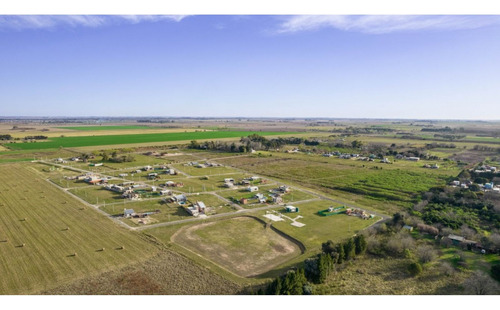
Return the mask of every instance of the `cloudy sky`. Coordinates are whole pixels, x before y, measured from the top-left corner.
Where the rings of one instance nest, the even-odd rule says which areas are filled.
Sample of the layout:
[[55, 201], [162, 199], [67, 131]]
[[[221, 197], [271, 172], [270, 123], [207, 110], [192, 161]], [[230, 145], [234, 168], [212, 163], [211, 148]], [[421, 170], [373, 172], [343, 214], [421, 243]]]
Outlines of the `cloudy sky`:
[[15, 16], [0, 16], [0, 116], [204, 116], [398, 118], [454, 119], [500, 119], [500, 16], [445, 16], [441, 15], [423, 16], [398, 15], [254, 16], [227, 15], [221, 16], [142, 15], [110, 16]]

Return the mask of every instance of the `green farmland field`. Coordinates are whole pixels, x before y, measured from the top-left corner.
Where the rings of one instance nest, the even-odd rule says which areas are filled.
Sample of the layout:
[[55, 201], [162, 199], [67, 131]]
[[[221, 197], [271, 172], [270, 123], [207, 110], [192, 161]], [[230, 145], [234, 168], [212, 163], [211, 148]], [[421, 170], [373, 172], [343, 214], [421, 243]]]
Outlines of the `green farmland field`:
[[263, 132], [241, 131], [209, 131], [205, 132], [187, 132], [165, 133], [142, 134], [124, 135], [85, 136], [79, 137], [63, 137], [51, 138], [48, 142], [26, 143], [9, 143], [4, 145], [12, 149], [29, 150], [50, 149], [62, 147], [73, 147], [96, 146], [123, 144], [145, 143], [154, 142], [181, 141], [204, 139], [236, 138], [250, 135], [256, 133], [263, 136], [274, 135], [281, 135], [294, 134], [291, 132]]

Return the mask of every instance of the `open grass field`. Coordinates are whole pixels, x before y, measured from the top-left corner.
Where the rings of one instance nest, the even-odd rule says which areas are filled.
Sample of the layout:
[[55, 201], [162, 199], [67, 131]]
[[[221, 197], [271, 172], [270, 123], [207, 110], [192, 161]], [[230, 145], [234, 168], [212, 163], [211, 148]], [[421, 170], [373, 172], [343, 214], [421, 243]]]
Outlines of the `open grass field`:
[[426, 191], [432, 187], [446, 184], [450, 178], [459, 174], [460, 168], [453, 164], [445, 165], [439, 169], [426, 169], [421, 166], [428, 161], [413, 162], [405, 161], [398, 161], [393, 164], [386, 164], [334, 158], [327, 158], [316, 155], [290, 154], [277, 153], [272, 152], [270, 156], [261, 156], [257, 155], [234, 159], [221, 159], [219, 162], [262, 175], [276, 178], [284, 182], [320, 190], [341, 198], [353, 199], [363, 202], [363, 206], [376, 209], [382, 212], [392, 212], [397, 209], [386, 209], [386, 201], [393, 205], [405, 206], [412, 202], [420, 192]]
[[356, 259], [352, 264], [346, 265], [345, 269], [341, 271], [332, 273], [325, 284], [315, 286], [315, 294], [328, 295], [435, 295], [458, 295], [463, 294], [463, 288], [461, 284], [471, 274], [467, 272], [456, 272], [449, 276], [444, 275], [439, 266], [435, 264], [425, 266], [422, 274], [417, 277], [410, 276], [407, 269], [412, 260], [405, 258], [379, 258], [367, 255], [363, 255]]
[[57, 128], [66, 129], [80, 131], [87, 131], [118, 130], [127, 130], [134, 129], [138, 130], [149, 129], [159, 129], [156, 127], [145, 126], [137, 125], [114, 125], [109, 126], [75, 126], [59, 127]]
[[330, 201], [324, 200], [320, 200], [303, 203], [292, 204], [300, 209], [298, 213], [286, 213], [283, 208], [274, 209], [292, 219], [298, 216], [303, 216], [296, 221], [306, 225], [302, 227], [296, 227], [291, 225], [291, 221], [287, 219], [283, 221], [274, 222], [264, 217], [265, 211], [260, 213], [260, 217], [267, 222], [271, 222], [273, 226], [303, 243], [308, 251], [315, 252], [320, 251], [322, 243], [331, 240], [337, 243], [352, 236], [361, 230], [371, 225], [381, 218], [374, 217], [374, 219], [364, 220], [357, 217], [342, 214], [330, 216], [321, 216], [317, 214], [318, 211], [328, 209], [329, 206], [338, 206]]
[[109, 271], [76, 280], [71, 283], [40, 292], [41, 294], [56, 295], [216, 295], [237, 294], [241, 292], [242, 286], [215, 273], [204, 267], [193, 262], [189, 259], [170, 250], [164, 250], [142, 262], [133, 264], [117, 270]]
[[296, 244], [278, 234], [270, 228], [266, 228], [264, 224], [250, 217], [239, 217], [230, 219], [183, 227], [172, 237], [173, 241], [185, 247], [206, 257], [234, 273], [243, 277], [253, 276], [265, 272], [299, 254], [300, 250]]
[[101, 215], [85, 206], [45, 180], [39, 172], [26, 164], [6, 164], [0, 166], [0, 247], [0, 294], [18, 294], [35, 293], [41, 290], [49, 289], [78, 278], [117, 268], [148, 257], [159, 251], [138, 234], [123, 229]]
[[86, 201], [91, 204], [96, 204], [111, 203], [122, 202], [125, 200], [121, 198], [121, 193], [110, 191], [104, 188], [104, 186], [94, 185], [89, 186], [72, 188], [67, 191], [73, 194]]
[[54, 137], [45, 142], [29, 143], [10, 143], [3, 145], [12, 149], [27, 150], [31, 150], [50, 149], [63, 147], [70, 148], [74, 147], [97, 146], [128, 144], [155, 142], [180, 141], [186, 141], [202, 139], [208, 139], [231, 138], [247, 136], [256, 133], [264, 136], [277, 135], [281, 135], [292, 134], [289, 132], [262, 132], [240, 131], [207, 131], [203, 132], [186, 132], [164, 133], [138, 134], [115, 135], [93, 136], [67, 137]]

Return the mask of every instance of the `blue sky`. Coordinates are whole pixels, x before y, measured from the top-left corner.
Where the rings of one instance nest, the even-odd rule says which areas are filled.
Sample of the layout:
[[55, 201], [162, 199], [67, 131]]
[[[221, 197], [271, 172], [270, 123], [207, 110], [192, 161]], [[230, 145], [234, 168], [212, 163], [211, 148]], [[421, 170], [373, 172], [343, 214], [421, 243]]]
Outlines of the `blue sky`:
[[500, 119], [500, 16], [143, 16], [0, 16], [0, 116], [174, 116], [319, 117], [378, 118], [473, 119]]

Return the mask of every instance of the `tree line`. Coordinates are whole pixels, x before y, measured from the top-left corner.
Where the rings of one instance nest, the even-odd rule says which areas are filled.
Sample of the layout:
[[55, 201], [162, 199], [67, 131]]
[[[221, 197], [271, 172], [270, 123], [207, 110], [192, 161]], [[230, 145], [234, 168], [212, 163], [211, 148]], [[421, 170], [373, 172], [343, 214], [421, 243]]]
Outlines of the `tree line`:
[[264, 289], [260, 289], [257, 294], [276, 295], [311, 295], [313, 291], [311, 283], [318, 284], [324, 283], [330, 274], [336, 270], [335, 266], [354, 259], [357, 255], [361, 255], [366, 251], [367, 245], [364, 235], [360, 234], [342, 243], [337, 244], [330, 240], [322, 244], [322, 252], [315, 256], [304, 261], [304, 267], [294, 270], [289, 270], [283, 275], [276, 278], [269, 284]]

